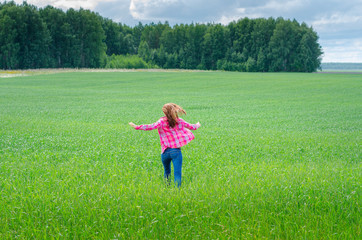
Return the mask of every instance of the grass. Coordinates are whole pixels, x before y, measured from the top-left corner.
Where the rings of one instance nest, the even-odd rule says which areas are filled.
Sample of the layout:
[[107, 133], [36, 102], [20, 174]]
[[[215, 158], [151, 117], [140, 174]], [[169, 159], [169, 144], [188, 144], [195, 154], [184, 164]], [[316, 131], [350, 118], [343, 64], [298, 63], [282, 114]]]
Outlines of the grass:
[[[0, 239], [359, 239], [361, 235], [361, 129], [362, 110], [361, 77], [355, 74], [234, 73], [226, 72], [133, 72], [93, 73], [78, 72], [0, 79]], [[183, 181], [181, 189], [164, 186], [158, 132], [135, 131], [128, 124], [129, 120], [138, 124], [155, 122], [162, 115], [161, 106], [168, 102], [174, 102], [184, 107], [189, 114], [183, 118], [192, 124], [200, 120], [202, 127], [194, 132], [196, 139], [183, 148]]]

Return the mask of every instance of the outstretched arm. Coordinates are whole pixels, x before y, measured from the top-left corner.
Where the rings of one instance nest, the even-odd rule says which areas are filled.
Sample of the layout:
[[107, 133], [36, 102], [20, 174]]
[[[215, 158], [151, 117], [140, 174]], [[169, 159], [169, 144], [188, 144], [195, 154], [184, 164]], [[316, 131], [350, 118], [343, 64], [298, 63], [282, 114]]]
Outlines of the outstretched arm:
[[136, 125], [132, 122], [129, 123], [130, 126], [137, 130], [143, 130], [147, 131], [148, 130], [152, 130], [156, 129], [160, 126], [161, 122], [160, 120], [158, 121], [157, 122], [152, 124]]
[[179, 119], [180, 123], [185, 127], [191, 130], [195, 130], [199, 128], [201, 125], [198, 121], [196, 124], [191, 124], [187, 122], [182, 119]]

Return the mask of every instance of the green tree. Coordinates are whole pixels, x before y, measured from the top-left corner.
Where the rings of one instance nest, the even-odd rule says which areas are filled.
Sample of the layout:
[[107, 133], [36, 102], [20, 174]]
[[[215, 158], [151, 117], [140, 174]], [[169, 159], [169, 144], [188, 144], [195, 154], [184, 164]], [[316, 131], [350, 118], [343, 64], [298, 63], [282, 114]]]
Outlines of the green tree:
[[275, 27], [275, 20], [272, 18], [265, 19], [263, 18], [253, 20], [255, 21], [251, 35], [251, 47], [249, 56], [257, 60], [258, 70], [264, 72], [268, 71], [268, 67], [267, 67], [270, 63], [267, 57], [269, 53], [268, 50], [269, 43], [274, 31]]
[[302, 36], [296, 51], [296, 55], [292, 64], [292, 68], [296, 71], [303, 72], [311, 72], [315, 71], [320, 68], [322, 51], [320, 46], [318, 43], [318, 35], [314, 32], [312, 28], [308, 28], [304, 22], [301, 27]]
[[177, 42], [174, 29], [170, 28], [172, 27], [169, 27], [165, 28], [161, 35], [160, 39], [160, 43], [164, 48], [166, 52], [171, 53], [177, 52], [178, 50]]
[[[104, 18], [93, 12], [82, 9], [78, 10], [70, 9], [65, 12], [59, 9], [49, 6], [39, 10], [35, 7], [24, 2], [21, 6], [12, 2], [0, 4], [0, 67], [5, 69], [16, 68], [65, 67], [103, 67], [110, 64], [120, 66], [137, 65], [139, 58], [130, 55], [137, 55], [148, 63], [156, 64], [165, 68], [216, 69], [232, 71], [295, 71], [312, 72], [320, 67], [322, 51], [321, 47], [318, 43], [318, 34], [304, 23], [300, 24], [296, 21], [268, 18], [251, 19], [245, 18], [230, 23], [226, 26], [219, 24], [178, 24], [172, 27], [167, 22], [163, 23], [142, 25], [142, 23], [132, 27]], [[129, 57], [116, 57], [124, 54]]]
[[140, 46], [141, 40], [142, 32], [144, 28], [144, 27], [140, 21], [132, 30], [132, 32], [131, 34], [133, 37], [133, 47], [135, 51], [136, 54], [138, 51], [138, 47]]
[[266, 54], [263, 48], [260, 48], [259, 51], [257, 58], [256, 67], [257, 71], [262, 72], [266, 72], [268, 71], [267, 62], [267, 52]]
[[250, 56], [245, 64], [246, 70], [248, 72], [253, 72], [257, 71], [257, 63], [254, 58], [251, 57]]
[[34, 5], [28, 5], [25, 1], [22, 6], [24, 10], [24, 15], [23, 15], [26, 26], [26, 31], [22, 33], [21, 50], [20, 50], [22, 57], [20, 62], [21, 68], [33, 68], [48, 67], [48, 57], [50, 41], [51, 41], [50, 35], [46, 27], [46, 25], [41, 18], [39, 12]]
[[252, 34], [254, 25], [254, 21], [248, 18], [244, 18], [237, 21], [237, 22], [234, 27], [234, 30], [230, 31], [233, 35], [232, 39], [233, 41], [233, 48], [234, 48], [236, 52], [244, 53], [246, 59], [248, 59], [252, 44], [253, 44], [252, 38]]
[[102, 26], [100, 18], [94, 13], [88, 10], [80, 9], [78, 12], [73, 9], [69, 9], [66, 14], [67, 14], [67, 21], [71, 27], [72, 40], [71, 38], [72, 46], [70, 53], [70, 61], [73, 67], [88, 67], [93, 68], [100, 67], [106, 50], [106, 46], [104, 42], [105, 36]]
[[186, 36], [187, 42], [184, 48], [187, 56], [188, 56], [186, 60], [186, 68], [191, 69], [195, 69], [200, 64], [202, 56], [202, 44], [204, 40], [204, 36], [207, 30], [206, 26], [202, 24], [192, 24], [188, 26], [187, 27]]
[[162, 44], [160, 48], [156, 50], [156, 57], [155, 61], [158, 66], [163, 67], [165, 66], [167, 60], [165, 48], [164, 48]]
[[[139, 42], [139, 41], [135, 39], [136, 38], [132, 35], [133, 33], [133, 29], [125, 25], [121, 24], [119, 24], [120, 28], [120, 53], [123, 54], [136, 54]], [[137, 42], [137, 46], [136, 44]]]
[[224, 58], [226, 55], [227, 49], [229, 45], [227, 40], [228, 38], [228, 33], [222, 25], [218, 24], [213, 26], [209, 26], [204, 37], [203, 46], [202, 45], [203, 53], [201, 63], [206, 69], [216, 69], [217, 65], [217, 61]]
[[162, 35], [162, 33], [165, 28], [169, 28], [169, 26], [167, 22], [164, 24], [163, 25], [160, 21], [158, 24], [151, 23], [151, 24], [145, 26], [142, 32], [141, 41], [146, 41], [150, 49], [158, 49], [160, 46], [160, 39]]
[[10, 69], [19, 68], [20, 52], [20, 44], [18, 40], [20, 34], [18, 31], [19, 27], [23, 26], [24, 24], [21, 18], [21, 9], [19, 8], [12, 2], [7, 4], [1, 5], [0, 14], [0, 68], [5, 69]]
[[151, 61], [152, 60], [151, 51], [149, 47], [147, 42], [145, 41], [141, 41], [140, 46], [138, 48], [138, 56], [145, 60], [147, 62]]
[[16, 5], [12, 2], [1, 5], [0, 16], [1, 33], [0, 38], [1, 45], [0, 50], [1, 62], [2, 68], [18, 68], [22, 69], [27, 68], [32, 68], [49, 67], [49, 56], [48, 56], [50, 40], [50, 36], [45, 24], [41, 18], [37, 8], [35, 6], [29, 5], [25, 2], [21, 5]]
[[291, 56], [293, 55], [297, 48], [298, 40], [296, 39], [298, 26], [296, 22], [293, 22], [289, 20], [278, 19], [274, 32], [269, 44], [269, 56], [271, 61], [269, 70], [274, 72], [285, 71], [289, 71], [293, 70], [291, 67], [292, 60]]
[[114, 54], [118, 55], [121, 54], [121, 35], [120, 28], [118, 24], [109, 19], [102, 19], [102, 27], [105, 34], [105, 43], [107, 47], [106, 54], [110, 56], [110, 55]]
[[49, 67], [64, 67], [66, 63], [66, 58], [65, 56], [68, 50], [69, 46], [68, 42], [69, 34], [67, 31], [69, 28], [66, 24], [66, 14], [62, 10], [55, 8], [51, 6], [48, 6], [43, 9], [40, 9], [39, 12], [42, 19], [45, 23], [49, 32], [50, 36], [49, 51], [48, 56], [49, 54]]

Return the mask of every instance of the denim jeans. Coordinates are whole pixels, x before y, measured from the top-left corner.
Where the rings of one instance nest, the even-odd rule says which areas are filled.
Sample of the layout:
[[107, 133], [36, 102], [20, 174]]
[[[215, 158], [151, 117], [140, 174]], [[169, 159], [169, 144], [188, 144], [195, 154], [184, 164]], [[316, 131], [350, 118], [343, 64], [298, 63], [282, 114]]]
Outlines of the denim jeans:
[[175, 183], [179, 188], [181, 185], [181, 180], [182, 160], [182, 156], [181, 149], [179, 148], [168, 148], [161, 154], [161, 158], [164, 168], [164, 176], [168, 181], [171, 171], [171, 161], [172, 161], [174, 169], [174, 179]]

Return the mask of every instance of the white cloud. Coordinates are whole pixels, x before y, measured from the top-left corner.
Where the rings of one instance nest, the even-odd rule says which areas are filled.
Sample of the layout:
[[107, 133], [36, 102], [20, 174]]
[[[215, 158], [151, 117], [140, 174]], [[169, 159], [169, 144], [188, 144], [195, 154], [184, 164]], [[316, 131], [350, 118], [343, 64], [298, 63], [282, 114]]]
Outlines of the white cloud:
[[263, 6], [259, 7], [259, 9], [263, 11], [268, 10], [276, 11], [281, 12], [293, 11], [294, 10], [299, 9], [303, 6], [309, 3], [309, 1], [297, 0], [278, 1], [273, 0], [268, 2]]
[[[224, 13], [232, 12], [236, 8], [238, 7], [240, 1], [236, 0], [220, 1], [222, 0], [131, 0], [129, 9], [132, 16], [137, 19], [145, 21], [163, 21], [167, 20], [173, 23], [210, 22], [215, 22]], [[252, 0], [244, 0], [248, 2]]]
[[[297, 0], [281, 0], [277, 1], [273, 0], [261, 2], [257, 5], [254, 5], [230, 9], [221, 16], [218, 21], [225, 25], [232, 21], [240, 19], [245, 17], [252, 18], [260, 18], [265, 17], [265, 18], [282, 16], [289, 12], [297, 11], [302, 8], [308, 5], [309, 1]], [[244, 5], [240, 3], [239, 5]]]
[[362, 38], [358, 39], [348, 39], [332, 40], [322, 41], [321, 44], [323, 46], [324, 54], [323, 58], [323, 62], [358, 62], [362, 63]]
[[130, 3], [129, 10], [131, 14], [135, 19], [142, 20], [153, 20], [158, 17], [159, 21], [160, 19], [160, 15], [164, 14], [168, 15], [166, 14], [171, 11], [171, 12], [175, 10], [175, 6], [177, 6], [180, 1], [174, 0], [131, 0]]
[[342, 12], [338, 12], [330, 15], [326, 15], [320, 18], [313, 21], [312, 20], [312, 25], [318, 29], [326, 29], [330, 30], [330, 26], [332, 25], [334, 26], [342, 24], [361, 24], [362, 22], [362, 16], [349, 13]]
[[217, 21], [224, 25], [226, 25], [231, 22], [234, 21], [236, 21], [242, 18], [244, 18], [246, 17], [254, 19], [255, 18], [259, 18], [264, 17], [263, 14], [255, 12], [254, 13], [250, 13], [247, 8], [239, 8], [235, 9], [234, 13], [221, 16]]
[[122, 23], [126, 24], [130, 26], [136, 25], [138, 22], [130, 13], [129, 8], [130, 4], [130, 0], [117, 0], [110, 2], [106, 2], [102, 1], [98, 3], [94, 11], [99, 13], [102, 16], [113, 20], [113, 21]]
[[81, 7], [87, 9], [93, 10], [96, 6], [98, 2], [97, 0], [61, 0], [59, 1], [54, 1], [54, 2], [53, 6], [64, 9], [71, 8], [77, 9]]

